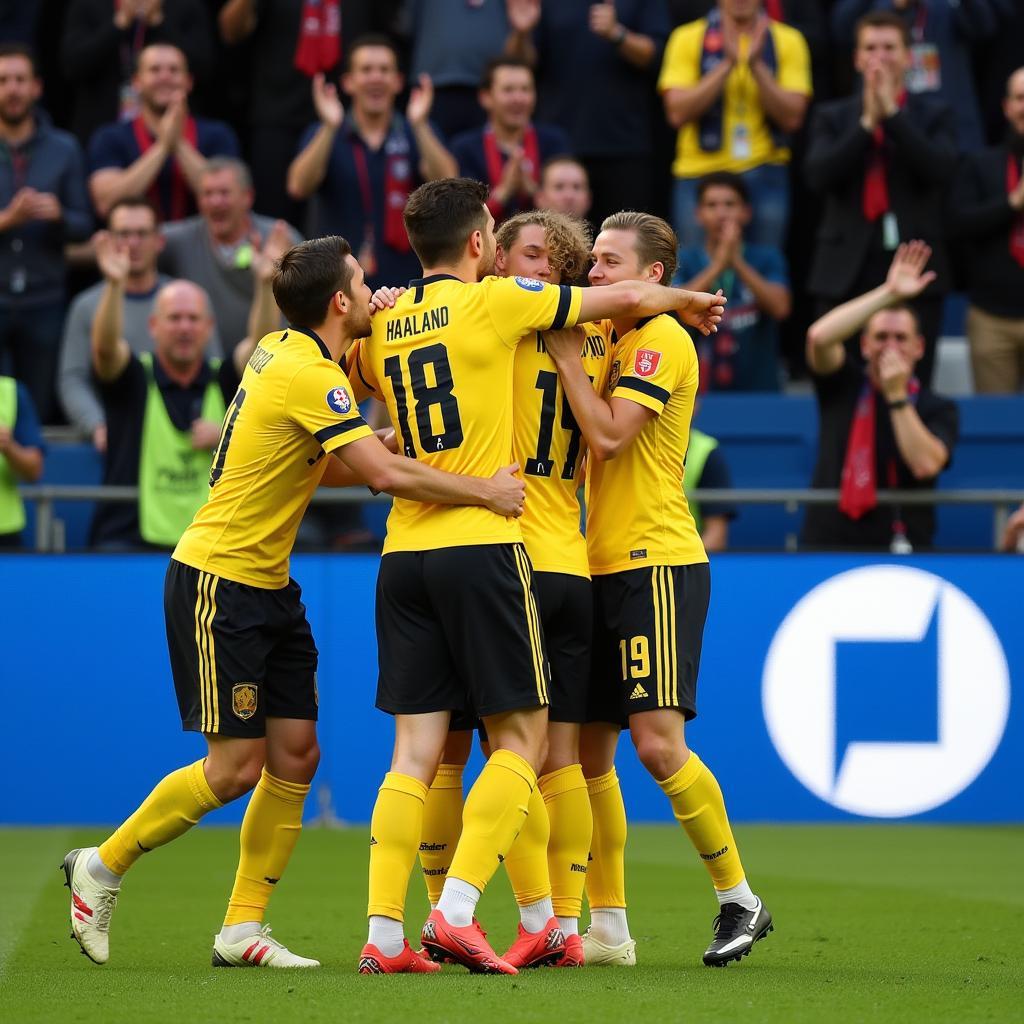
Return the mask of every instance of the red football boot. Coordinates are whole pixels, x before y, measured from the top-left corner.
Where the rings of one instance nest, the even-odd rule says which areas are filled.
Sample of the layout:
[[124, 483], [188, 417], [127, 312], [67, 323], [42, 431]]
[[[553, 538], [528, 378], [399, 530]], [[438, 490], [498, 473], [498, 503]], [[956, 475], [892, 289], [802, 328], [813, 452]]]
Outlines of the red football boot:
[[487, 941], [484, 933], [475, 918], [470, 926], [457, 927], [450, 925], [439, 910], [434, 909], [423, 926], [421, 938], [423, 946], [434, 961], [449, 960], [464, 966], [473, 973], [508, 974], [513, 975], [519, 973], [516, 968], [498, 956]]
[[440, 964], [435, 963], [412, 950], [407, 940], [404, 940], [403, 950], [394, 957], [385, 956], [376, 945], [368, 943], [363, 947], [358, 966], [358, 974], [412, 973], [438, 973], [441, 969]]
[[504, 959], [518, 969], [552, 966], [562, 959], [566, 951], [566, 940], [556, 917], [551, 917], [540, 932], [535, 933], [527, 932], [520, 923], [518, 927], [518, 937], [509, 949], [504, 955]]
[[565, 935], [565, 950], [560, 960], [554, 963], [554, 967], [582, 967], [585, 963], [585, 957], [582, 939], [578, 934]]

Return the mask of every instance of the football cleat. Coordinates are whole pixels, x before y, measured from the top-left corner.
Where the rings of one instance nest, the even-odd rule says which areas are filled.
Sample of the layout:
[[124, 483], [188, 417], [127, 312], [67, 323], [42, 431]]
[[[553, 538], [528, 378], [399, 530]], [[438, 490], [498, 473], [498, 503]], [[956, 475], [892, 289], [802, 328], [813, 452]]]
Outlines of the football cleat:
[[322, 966], [318, 960], [303, 957], [293, 953], [277, 940], [272, 938], [270, 925], [266, 925], [258, 932], [245, 937], [235, 942], [226, 942], [219, 933], [215, 936], [211, 963], [215, 967], [259, 967], [282, 968], [309, 968]]
[[562, 959], [566, 949], [566, 940], [556, 917], [551, 917], [540, 932], [532, 933], [527, 931], [519, 923], [517, 938], [502, 958], [518, 969], [552, 966]]
[[376, 945], [368, 943], [363, 947], [358, 966], [358, 974], [412, 973], [438, 973], [441, 969], [440, 964], [434, 962], [421, 952], [412, 950], [407, 940], [404, 940], [403, 950], [398, 954], [390, 957], [383, 954]]
[[109, 956], [109, 926], [112, 913], [116, 905], [118, 892], [98, 883], [87, 870], [87, 861], [97, 848], [74, 849], [66, 855], [61, 867], [65, 875], [65, 884], [71, 892], [70, 919], [72, 934], [87, 957], [97, 964], [107, 963]]
[[499, 957], [487, 941], [484, 933], [475, 918], [470, 926], [457, 927], [450, 925], [439, 910], [434, 909], [423, 926], [421, 938], [423, 946], [433, 961], [440, 962], [449, 960], [464, 966], [473, 973], [508, 974], [518, 974], [517, 968]]
[[703, 954], [703, 963], [708, 966], [722, 967], [732, 961], [738, 961], [750, 952], [754, 943], [763, 938], [773, 929], [772, 916], [759, 898], [755, 910], [748, 910], [737, 903], [731, 902], [722, 905], [713, 923], [715, 938]]
[[608, 945], [602, 942], [592, 935], [589, 927], [582, 937], [582, 945], [586, 966], [620, 966], [631, 967], [636, 965], [636, 943], [632, 938], [618, 945]]
[[585, 954], [582, 938], [577, 934], [565, 935], [565, 950], [562, 956], [553, 966], [561, 968], [568, 968], [581, 967], [585, 965]]

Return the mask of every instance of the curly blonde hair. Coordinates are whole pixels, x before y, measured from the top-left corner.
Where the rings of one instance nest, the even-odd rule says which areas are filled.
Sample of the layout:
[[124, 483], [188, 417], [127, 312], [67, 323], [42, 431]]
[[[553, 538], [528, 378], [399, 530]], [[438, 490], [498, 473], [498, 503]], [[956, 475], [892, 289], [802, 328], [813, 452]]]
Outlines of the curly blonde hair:
[[522, 229], [530, 225], [538, 225], [544, 229], [552, 269], [559, 271], [564, 282], [573, 282], [583, 277], [591, 264], [592, 230], [587, 223], [574, 217], [549, 210], [533, 210], [520, 213], [503, 222], [495, 233], [496, 240], [506, 254], [517, 240]]

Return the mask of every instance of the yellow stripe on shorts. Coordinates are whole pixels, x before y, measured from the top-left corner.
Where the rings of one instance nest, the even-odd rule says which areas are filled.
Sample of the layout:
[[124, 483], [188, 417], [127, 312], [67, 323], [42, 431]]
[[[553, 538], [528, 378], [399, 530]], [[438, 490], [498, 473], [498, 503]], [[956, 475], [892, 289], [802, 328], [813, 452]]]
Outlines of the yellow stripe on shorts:
[[658, 569], [655, 565], [652, 569], [652, 591], [654, 634], [654, 662], [656, 679], [658, 707], [662, 707], [666, 704], [664, 699], [663, 646], [660, 583]]
[[201, 712], [200, 730], [204, 733], [208, 731], [207, 722], [208, 716], [203, 651], [202, 621], [205, 611], [204, 574], [200, 572], [197, 579], [197, 598], [195, 608], [195, 636], [197, 655], [199, 682], [199, 689]]
[[518, 571], [524, 590], [524, 601], [529, 629], [531, 651], [533, 659], [538, 697], [543, 706], [548, 704], [548, 698], [544, 667], [543, 646], [540, 639], [539, 618], [530, 583], [531, 575], [531, 568], [524, 551], [519, 545], [513, 545]]
[[676, 610], [674, 588], [673, 571], [671, 567], [663, 567], [665, 578], [665, 588], [668, 600], [667, 605], [668, 618], [667, 625], [667, 644], [670, 668], [669, 673], [670, 687], [668, 695], [668, 704], [672, 707], [678, 707], [679, 703], [678, 692], [678, 646], [676, 640]]
[[215, 732], [219, 730], [219, 703], [217, 698], [215, 653], [212, 625], [216, 610], [215, 593], [218, 577], [200, 571], [196, 612], [196, 635], [198, 655], [201, 708], [201, 732]]

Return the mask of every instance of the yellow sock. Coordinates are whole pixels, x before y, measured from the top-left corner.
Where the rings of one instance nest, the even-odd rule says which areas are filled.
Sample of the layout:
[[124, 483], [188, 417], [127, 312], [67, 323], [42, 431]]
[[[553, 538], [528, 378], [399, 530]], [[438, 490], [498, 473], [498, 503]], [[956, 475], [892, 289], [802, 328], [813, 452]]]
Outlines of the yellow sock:
[[99, 848], [100, 859], [114, 873], [123, 876], [142, 854], [174, 840], [196, 824], [206, 813], [222, 806], [206, 781], [202, 760], [173, 772], [160, 781], [142, 804]]
[[424, 807], [429, 788], [417, 778], [389, 771], [380, 787], [371, 821], [371, 840], [369, 866], [369, 891], [368, 916], [379, 915], [403, 921], [409, 878], [414, 865], [423, 829]]
[[284, 872], [302, 828], [303, 806], [311, 785], [284, 781], [273, 776], [264, 768], [261, 778], [254, 790], [245, 813], [240, 832], [240, 858], [224, 922], [225, 927], [249, 921], [261, 922], [275, 885]]
[[526, 820], [505, 857], [504, 865], [518, 905], [527, 906], [551, 896], [551, 883], [548, 864], [548, 845], [550, 834], [549, 820], [545, 803], [538, 785], [530, 795]]
[[671, 801], [675, 817], [683, 827], [711, 875], [714, 887], [718, 890], [728, 889], [740, 883], [745, 876], [728, 818], [721, 790], [714, 776], [692, 751], [688, 759], [676, 773], [659, 784]]
[[457, 878], [483, 891], [497, 867], [500, 858], [505, 856], [526, 819], [529, 800], [536, 783], [536, 774], [530, 764], [512, 751], [498, 750], [491, 755], [467, 797], [463, 814], [463, 831], [448, 875]]
[[428, 899], [433, 907], [439, 900], [444, 881], [461, 834], [463, 807], [463, 765], [441, 764], [425, 800], [422, 835], [419, 847], [419, 857], [426, 885]]
[[586, 883], [587, 898], [591, 908], [626, 908], [624, 864], [627, 829], [625, 810], [618, 778], [613, 767], [607, 774], [586, 780], [593, 818], [593, 829]]
[[587, 876], [587, 861], [592, 838], [593, 816], [586, 782], [581, 765], [574, 764], [539, 777], [538, 786], [548, 812], [550, 831], [547, 854], [554, 912], [559, 917], [577, 918], [581, 915], [582, 897]]

